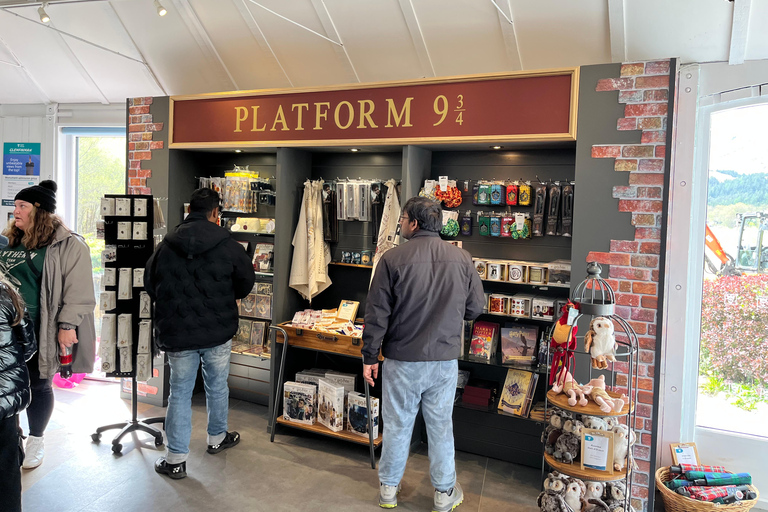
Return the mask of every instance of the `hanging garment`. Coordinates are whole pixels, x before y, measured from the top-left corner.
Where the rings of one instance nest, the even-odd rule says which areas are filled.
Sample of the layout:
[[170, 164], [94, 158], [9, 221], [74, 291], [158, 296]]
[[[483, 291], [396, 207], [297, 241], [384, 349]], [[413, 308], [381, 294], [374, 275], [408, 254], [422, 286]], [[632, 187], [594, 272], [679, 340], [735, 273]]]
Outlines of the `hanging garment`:
[[400, 241], [399, 230], [399, 220], [401, 212], [400, 204], [396, 190], [396, 180], [390, 179], [385, 184], [387, 191], [384, 207], [379, 228], [379, 234], [373, 261], [373, 268], [371, 274], [371, 280], [375, 273], [377, 264], [383, 254], [388, 250], [399, 245]]
[[292, 243], [294, 247], [289, 286], [295, 289], [311, 304], [311, 299], [331, 285], [331, 281], [328, 275], [328, 266], [331, 260], [330, 246], [324, 241], [322, 223], [322, 179], [311, 183], [308, 179], [304, 185], [304, 192], [299, 219]]

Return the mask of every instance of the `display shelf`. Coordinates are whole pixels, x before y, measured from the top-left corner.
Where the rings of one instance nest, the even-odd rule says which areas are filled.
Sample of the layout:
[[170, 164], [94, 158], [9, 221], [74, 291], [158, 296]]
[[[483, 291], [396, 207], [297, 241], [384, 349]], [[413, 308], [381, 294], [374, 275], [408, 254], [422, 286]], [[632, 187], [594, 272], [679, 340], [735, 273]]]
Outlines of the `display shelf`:
[[463, 355], [458, 358], [459, 362], [464, 362], [482, 365], [495, 366], [508, 369], [517, 369], [540, 374], [546, 374], [547, 370], [546, 366], [530, 365], [507, 363], [503, 363], [501, 354], [496, 353], [490, 360], [479, 359], [468, 355]]
[[570, 284], [565, 285], [557, 284], [535, 284], [519, 282], [504, 281], [500, 280], [480, 279], [485, 283], [490, 283], [508, 285], [512, 285], [528, 287], [539, 290], [544, 291], [548, 290], [550, 288], [554, 288], [562, 290], [570, 290]]
[[[320, 424], [308, 425], [288, 421], [281, 417], [277, 417], [277, 424], [285, 425], [290, 427], [331, 437], [337, 438], [363, 445], [369, 445], [369, 440], [368, 436], [360, 436], [351, 433], [345, 430], [335, 432]], [[373, 442], [374, 446], [377, 448], [382, 444], [382, 435], [380, 434]]]
[[259, 236], [263, 236], [274, 237], [275, 235], [274, 233], [249, 231], [237, 230], [234, 231], [230, 229], [228, 231], [231, 233], [240, 235], [241, 234], [246, 235]]
[[623, 480], [631, 474], [631, 467], [624, 471], [616, 471], [612, 474], [606, 471], [590, 469], [582, 469], [580, 465], [580, 461], [575, 461], [571, 464], [568, 464], [556, 461], [551, 455], [545, 453], [544, 456], [545, 461], [551, 468], [569, 476], [578, 478], [585, 481], [592, 481], [607, 482]]
[[371, 265], [356, 264], [337, 262], [332, 262], [330, 263], [331, 265], [340, 266], [363, 268], [371, 269], [374, 267]]
[[[609, 416], [624, 416], [630, 413], [634, 410], [634, 404], [626, 403], [620, 412], [614, 412], [606, 413], [601, 410], [598, 405], [591, 401], [585, 406], [572, 406], [568, 404], [568, 398], [564, 393], [556, 394], [551, 389], [547, 393], [547, 398], [550, 403], [557, 408], [581, 414], [606, 417]], [[621, 395], [612, 391], [606, 391], [613, 398], [620, 398]]]
[[273, 277], [275, 273], [271, 272], [264, 272], [254, 271], [254, 274], [259, 277]]
[[542, 421], [531, 418], [512, 414], [499, 410], [496, 404], [486, 407], [469, 404], [465, 404], [461, 401], [454, 404], [454, 407], [486, 414], [497, 416], [502, 416], [516, 419], [528, 422], [543, 423]]
[[517, 316], [499, 313], [483, 312], [480, 316], [485, 315], [499, 317], [508, 318], [512, 319], [517, 320], [532, 322], [538, 322], [548, 324], [552, 324], [553, 320], [551, 319], [547, 320], [543, 319], [538, 319], [530, 317]]

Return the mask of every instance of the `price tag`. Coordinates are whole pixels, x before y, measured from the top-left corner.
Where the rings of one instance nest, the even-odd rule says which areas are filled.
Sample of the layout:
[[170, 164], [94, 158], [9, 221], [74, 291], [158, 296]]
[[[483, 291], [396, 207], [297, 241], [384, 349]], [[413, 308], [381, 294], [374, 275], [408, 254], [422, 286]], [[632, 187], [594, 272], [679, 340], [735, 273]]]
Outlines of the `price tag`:
[[700, 465], [695, 443], [684, 443], [674, 444], [674, 443], [670, 445], [673, 461], [675, 465], [683, 464]]
[[568, 312], [567, 325], [571, 326], [574, 325], [575, 320], [579, 313], [578, 309], [574, 307], [571, 307]]
[[524, 229], [525, 221], [525, 214], [523, 213], [515, 213], [515, 219], [516, 229], [519, 233], [520, 232]]
[[448, 177], [446, 176], [440, 176], [439, 178], [439, 182], [440, 190], [445, 192], [448, 188], [449, 183], [448, 182]]

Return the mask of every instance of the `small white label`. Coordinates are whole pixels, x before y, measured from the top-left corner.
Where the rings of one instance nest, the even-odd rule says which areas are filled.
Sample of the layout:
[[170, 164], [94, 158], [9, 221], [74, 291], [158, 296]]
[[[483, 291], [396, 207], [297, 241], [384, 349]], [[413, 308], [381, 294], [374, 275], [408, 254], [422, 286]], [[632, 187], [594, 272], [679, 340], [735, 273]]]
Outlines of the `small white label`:
[[575, 307], [571, 307], [568, 312], [567, 325], [571, 326], [574, 325], [575, 320], [579, 313], [579, 312]]
[[596, 435], [585, 434], [584, 439], [584, 453], [582, 454], [584, 467], [604, 471], [607, 469], [609, 444], [610, 438]]
[[440, 176], [439, 178], [439, 182], [440, 190], [442, 191], [446, 191], [449, 185], [447, 176]]
[[699, 463], [696, 457], [695, 449], [691, 446], [685, 445], [679, 445], [675, 447], [675, 454], [678, 464], [685, 464], [698, 465]]
[[515, 219], [516, 229], [519, 233], [523, 230], [525, 223], [525, 214], [523, 213], [515, 213]]

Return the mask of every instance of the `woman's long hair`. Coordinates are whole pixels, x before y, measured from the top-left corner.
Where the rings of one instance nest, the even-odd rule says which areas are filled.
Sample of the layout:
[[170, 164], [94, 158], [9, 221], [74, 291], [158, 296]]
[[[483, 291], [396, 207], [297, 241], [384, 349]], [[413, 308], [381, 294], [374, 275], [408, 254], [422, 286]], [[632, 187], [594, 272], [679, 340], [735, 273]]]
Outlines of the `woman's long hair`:
[[40, 209], [32, 205], [32, 209], [29, 216], [29, 227], [23, 231], [16, 226], [12, 219], [2, 234], [6, 236], [9, 240], [9, 247], [17, 247], [21, 242], [29, 250], [35, 250], [49, 245], [53, 240], [58, 227], [64, 225], [63, 221], [60, 217], [45, 210]]
[[25, 304], [20, 294], [13, 285], [9, 282], [4, 274], [0, 271], [0, 291], [3, 287], [10, 297], [15, 310], [15, 316], [10, 325], [14, 326], [19, 324], [23, 317], [25, 309]]

